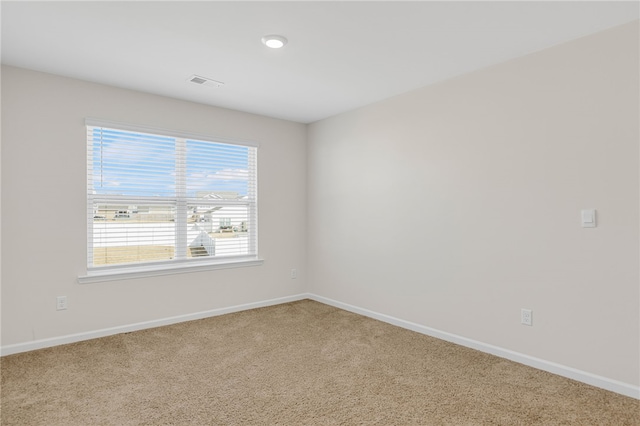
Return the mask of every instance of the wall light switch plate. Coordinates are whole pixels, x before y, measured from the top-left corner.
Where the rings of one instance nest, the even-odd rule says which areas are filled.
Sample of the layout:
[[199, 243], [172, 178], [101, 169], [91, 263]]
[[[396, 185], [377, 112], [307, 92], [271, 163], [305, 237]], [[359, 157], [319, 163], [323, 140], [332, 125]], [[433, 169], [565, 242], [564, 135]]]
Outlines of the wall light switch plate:
[[596, 227], [596, 210], [594, 209], [584, 209], [582, 210], [581, 211], [581, 221], [582, 227]]
[[57, 304], [57, 310], [66, 310], [67, 308], [67, 297], [65, 296], [58, 296], [56, 300]]

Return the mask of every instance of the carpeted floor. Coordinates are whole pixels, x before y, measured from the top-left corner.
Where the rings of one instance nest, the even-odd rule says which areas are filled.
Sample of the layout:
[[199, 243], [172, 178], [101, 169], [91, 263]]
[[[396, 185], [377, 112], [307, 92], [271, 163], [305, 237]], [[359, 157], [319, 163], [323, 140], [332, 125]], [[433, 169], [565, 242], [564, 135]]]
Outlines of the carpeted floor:
[[603, 390], [312, 301], [296, 302], [3, 357], [2, 361], [1, 425], [424, 425], [640, 425], [640, 401]]

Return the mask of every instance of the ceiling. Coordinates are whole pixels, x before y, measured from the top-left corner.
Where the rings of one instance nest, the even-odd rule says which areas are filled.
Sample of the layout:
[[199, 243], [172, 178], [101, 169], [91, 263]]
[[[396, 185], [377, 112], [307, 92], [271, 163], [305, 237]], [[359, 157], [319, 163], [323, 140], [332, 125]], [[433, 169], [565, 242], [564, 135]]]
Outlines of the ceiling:
[[[155, 94], [305, 123], [315, 121], [405, 92], [495, 64], [639, 18], [639, 2], [518, 2], [430, 2], [424, 1], [402, 2], [329, 1], [309, 2], [126, 1], [120, 2], [23, 2], [1, 1], [1, 63]], [[288, 37], [289, 43], [280, 50], [269, 49], [260, 42], [263, 35], [276, 33]], [[220, 88], [200, 86], [187, 81], [194, 74], [225, 82]]]

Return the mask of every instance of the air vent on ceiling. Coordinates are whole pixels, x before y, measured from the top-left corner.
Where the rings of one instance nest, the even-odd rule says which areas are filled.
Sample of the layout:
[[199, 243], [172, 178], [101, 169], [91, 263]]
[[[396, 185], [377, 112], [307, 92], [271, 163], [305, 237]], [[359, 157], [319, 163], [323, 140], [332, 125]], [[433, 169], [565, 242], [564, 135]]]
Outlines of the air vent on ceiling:
[[192, 75], [188, 80], [189, 81], [196, 84], [209, 87], [219, 87], [224, 85], [224, 83], [219, 81], [196, 75]]

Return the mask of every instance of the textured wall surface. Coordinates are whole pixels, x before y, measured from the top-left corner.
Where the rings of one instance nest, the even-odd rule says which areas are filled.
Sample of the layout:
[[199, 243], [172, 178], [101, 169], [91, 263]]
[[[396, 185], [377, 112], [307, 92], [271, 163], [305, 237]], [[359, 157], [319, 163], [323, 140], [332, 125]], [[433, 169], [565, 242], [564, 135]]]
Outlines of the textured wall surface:
[[[300, 124], [217, 108], [10, 67], [2, 67], [2, 262], [2, 345], [8, 345], [160, 319], [298, 294], [306, 289], [304, 268], [306, 259], [306, 127]], [[79, 285], [76, 278], [86, 273], [86, 117], [259, 142], [259, 253], [266, 262], [261, 266]], [[56, 298], [59, 294], [68, 296], [69, 310], [56, 312]], [[292, 267], [299, 268], [297, 280], [289, 279]]]
[[[309, 125], [308, 220], [310, 291], [328, 298], [633, 385], [639, 384], [639, 216], [638, 21], [564, 44]], [[581, 228], [580, 209], [597, 208], [598, 227]], [[533, 309], [533, 327], [520, 325], [520, 308]]]

